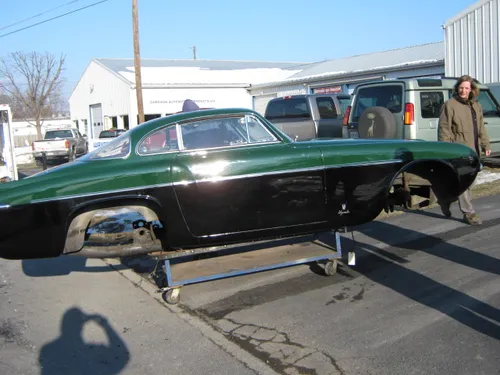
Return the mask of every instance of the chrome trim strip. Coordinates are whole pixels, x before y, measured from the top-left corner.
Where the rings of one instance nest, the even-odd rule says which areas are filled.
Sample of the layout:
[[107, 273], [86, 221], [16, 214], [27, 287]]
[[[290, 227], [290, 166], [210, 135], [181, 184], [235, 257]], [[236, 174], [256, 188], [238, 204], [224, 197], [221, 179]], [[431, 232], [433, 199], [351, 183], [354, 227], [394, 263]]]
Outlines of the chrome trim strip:
[[159, 184], [147, 186], [134, 187], [121, 189], [112, 190], [82, 194], [71, 195], [57, 198], [48, 198], [31, 200], [29, 203], [44, 203], [52, 201], [57, 201], [71, 199], [86, 197], [96, 196], [101, 195], [106, 195], [118, 193], [134, 191], [139, 190], [159, 188], [164, 187], [168, 187], [172, 186], [172, 183], [167, 183], [163, 184]]
[[194, 183], [213, 182], [217, 182], [249, 178], [282, 174], [288, 174], [306, 172], [312, 172], [320, 170], [325, 170], [331, 168], [336, 169], [346, 167], [358, 167], [370, 165], [380, 165], [401, 163], [403, 161], [400, 159], [391, 159], [393, 160], [382, 161], [378, 161], [363, 163], [332, 164], [332, 165], [298, 169], [277, 171], [258, 173], [249, 174], [233, 176], [211, 177], [197, 180], [185, 181], [174, 182], [172, 186], [184, 186], [189, 185]]
[[334, 164], [326, 166], [323, 166], [276, 171], [249, 174], [233, 176], [211, 177], [197, 180], [173, 182], [158, 184], [120, 189], [82, 194], [72, 195], [56, 198], [35, 199], [30, 201], [30, 203], [43, 203], [47, 202], [102, 195], [106, 195], [139, 190], [153, 189], [166, 187], [179, 186], [186, 186], [194, 183], [213, 182], [220, 182], [241, 179], [283, 174], [288, 174], [306, 172], [312, 172], [320, 170], [325, 170], [331, 168], [356, 167], [402, 163], [402, 159], [393, 159], [384, 161], [362, 162], [339, 164]]
[[[200, 238], [215, 238], [223, 236], [238, 234], [245, 233], [249, 233], [258, 231], [262, 231], [262, 229], [254, 229], [252, 230], [248, 230], [237, 232], [231, 232], [221, 233], [209, 235], [204, 235], [198, 237]], [[303, 226], [305, 225], [303, 224], [292, 224], [294, 225], [280, 226], [268, 228], [265, 228], [266, 232], [268, 230], [273, 230], [286, 228], [299, 227]], [[327, 221], [315, 221], [317, 222], [312, 222], [305, 224], [306, 225], [311, 225], [322, 224], [326, 222]]]
[[0, 204], [0, 209], [7, 209], [11, 207], [11, 205], [5, 204]]
[[277, 171], [257, 173], [241, 175], [232, 176], [212, 177], [197, 180], [187, 181], [182, 181], [173, 183], [173, 186], [183, 186], [195, 183], [212, 182], [217, 182], [234, 180], [274, 175], [288, 174], [304, 172], [311, 172], [326, 169], [322, 166], [318, 166], [320, 167], [315, 167], [298, 169]]

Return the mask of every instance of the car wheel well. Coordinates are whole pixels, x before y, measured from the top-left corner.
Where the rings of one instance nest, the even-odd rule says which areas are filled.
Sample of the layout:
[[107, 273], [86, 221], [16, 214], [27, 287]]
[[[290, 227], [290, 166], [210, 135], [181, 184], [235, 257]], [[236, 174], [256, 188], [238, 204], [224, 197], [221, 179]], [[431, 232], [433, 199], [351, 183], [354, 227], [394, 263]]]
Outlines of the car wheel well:
[[431, 188], [433, 193], [438, 200], [447, 200], [458, 195], [459, 181], [456, 173], [453, 167], [445, 161], [437, 160], [422, 160], [409, 163], [396, 174], [391, 182], [391, 188], [405, 185], [405, 175], [409, 175], [409, 179], [413, 178], [415, 182], [409, 184], [417, 188], [423, 186], [427, 186]]
[[[103, 254], [119, 256], [135, 255], [142, 252], [142, 248], [158, 247], [157, 244], [164, 244], [165, 236], [164, 224], [165, 222], [160, 205], [150, 199], [127, 199], [115, 199], [104, 201], [89, 202], [73, 210], [68, 217], [66, 225], [66, 241], [64, 253], [78, 253], [88, 255], [85, 247], [93, 248], [91, 253], [99, 257]], [[96, 250], [95, 242], [100, 242], [102, 246]]]

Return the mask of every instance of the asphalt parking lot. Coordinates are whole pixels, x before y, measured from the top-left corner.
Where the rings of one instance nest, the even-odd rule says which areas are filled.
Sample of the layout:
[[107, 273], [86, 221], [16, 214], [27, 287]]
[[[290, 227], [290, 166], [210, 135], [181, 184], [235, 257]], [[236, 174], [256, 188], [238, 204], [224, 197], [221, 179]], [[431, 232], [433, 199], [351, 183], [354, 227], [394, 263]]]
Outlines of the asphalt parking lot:
[[[355, 233], [357, 260], [356, 267], [343, 266], [335, 276], [326, 276], [315, 263], [185, 286], [181, 290], [181, 302], [173, 306], [165, 304], [148, 278], [151, 264], [138, 262], [126, 265], [119, 262], [66, 258], [38, 261], [0, 262], [0, 359], [0, 373], [38, 374], [73, 373], [146, 374], [159, 372], [190, 374], [250, 373], [259, 374], [444, 374], [498, 374], [500, 366], [500, 295], [498, 287], [500, 265], [499, 238], [500, 210], [498, 195], [476, 199], [476, 206], [485, 224], [477, 229], [460, 223], [457, 207], [453, 207], [454, 219], [446, 220], [434, 209], [405, 213], [367, 224]], [[346, 237], [343, 241], [345, 251], [355, 245]], [[301, 243], [305, 252], [313, 244]]]

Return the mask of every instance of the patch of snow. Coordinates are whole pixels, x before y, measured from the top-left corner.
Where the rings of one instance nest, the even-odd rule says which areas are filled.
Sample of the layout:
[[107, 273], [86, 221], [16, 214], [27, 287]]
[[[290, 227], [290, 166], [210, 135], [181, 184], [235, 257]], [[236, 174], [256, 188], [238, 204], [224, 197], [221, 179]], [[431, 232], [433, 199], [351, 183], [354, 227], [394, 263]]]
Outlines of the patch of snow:
[[500, 173], [490, 172], [491, 171], [482, 170], [484, 171], [480, 171], [473, 185], [477, 185], [495, 181], [500, 179]]
[[347, 71], [331, 71], [307, 76], [297, 77], [298, 78], [291, 77], [284, 80], [284, 81], [289, 82], [304, 80], [304, 79], [319, 78], [330, 76], [344, 75], [348, 73], [350, 74], [357, 73], [373, 71], [378, 70], [398, 68], [403, 67], [415, 65], [419, 65], [437, 62], [439, 61], [435, 59], [428, 59], [426, 60], [422, 60], [408, 61], [395, 64], [391, 65], [387, 65], [375, 66], [369, 68], [359, 69]]
[[[204, 69], [197, 67], [143, 67], [141, 70], [141, 77], [144, 85], [181, 84], [232, 84], [236, 83], [247, 84], [252, 84], [283, 80], [300, 71], [301, 70], [287, 70], [276, 68], [239, 69], [227, 70]], [[118, 73], [131, 82], [135, 82], [135, 75], [133, 67], [129, 67], [126, 71], [121, 71]]]

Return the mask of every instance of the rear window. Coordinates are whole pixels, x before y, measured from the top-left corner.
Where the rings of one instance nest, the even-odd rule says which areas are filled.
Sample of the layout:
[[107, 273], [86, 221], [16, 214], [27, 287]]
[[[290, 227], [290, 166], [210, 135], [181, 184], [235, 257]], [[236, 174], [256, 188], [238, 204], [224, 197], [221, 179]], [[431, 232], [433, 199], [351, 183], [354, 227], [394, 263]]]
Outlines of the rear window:
[[381, 86], [365, 87], [359, 88], [357, 92], [353, 110], [353, 121], [359, 121], [359, 118], [365, 109], [374, 106], [381, 106], [386, 108], [393, 113], [400, 113], [402, 110], [402, 100], [403, 90], [401, 85], [379, 85]]
[[73, 137], [73, 132], [72, 134], [71, 130], [58, 130], [56, 131], [47, 131], [45, 135], [44, 139], [48, 139], [65, 138], [69, 138]]
[[310, 118], [310, 113], [309, 108], [307, 102], [305, 98], [292, 98], [288, 99], [283, 99], [270, 101], [267, 106], [265, 116], [268, 120], [279, 119]]
[[102, 131], [99, 135], [99, 138], [111, 138], [116, 137], [125, 132], [125, 129], [121, 129], [119, 130], [106, 130]]

